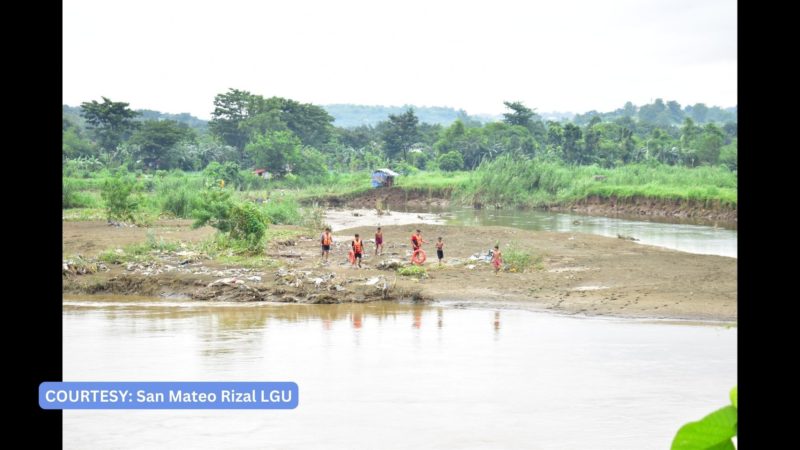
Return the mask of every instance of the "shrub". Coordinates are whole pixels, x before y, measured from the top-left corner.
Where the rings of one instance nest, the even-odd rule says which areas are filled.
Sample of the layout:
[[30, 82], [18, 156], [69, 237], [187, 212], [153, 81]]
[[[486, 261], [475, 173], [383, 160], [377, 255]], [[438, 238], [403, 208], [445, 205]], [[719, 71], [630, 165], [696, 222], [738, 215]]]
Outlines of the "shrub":
[[464, 163], [463, 158], [460, 152], [456, 151], [450, 151], [450, 152], [440, 155], [438, 159], [438, 165], [441, 170], [450, 172], [460, 170], [463, 168]]
[[255, 204], [247, 202], [237, 203], [232, 200], [230, 191], [220, 188], [212, 187], [201, 194], [198, 206], [192, 214], [196, 219], [193, 225], [194, 229], [208, 224], [231, 238], [222, 240], [226, 246], [237, 248], [241, 247], [246, 251], [255, 252], [260, 250], [267, 227], [267, 217]]
[[240, 175], [241, 169], [239, 165], [231, 160], [223, 164], [213, 161], [204, 169], [203, 173], [209, 183], [215, 184], [220, 180], [224, 180], [226, 184], [238, 186], [242, 184], [241, 173]]
[[132, 195], [136, 187], [136, 182], [129, 175], [118, 172], [113, 176], [106, 179], [102, 186], [101, 195], [104, 202], [108, 220], [116, 219], [134, 222], [134, 215], [137, 211], [139, 206], [139, 199]]
[[543, 259], [542, 255], [537, 254], [526, 249], [521, 248], [515, 243], [511, 243], [503, 253], [503, 261], [506, 267], [506, 270], [510, 272], [524, 272], [532, 268], [540, 269], [542, 266]]
[[260, 209], [255, 204], [244, 202], [246, 203], [236, 203], [230, 211], [230, 218], [231, 224], [230, 235], [232, 239], [244, 242], [248, 250], [252, 252], [260, 250], [267, 227], [266, 222], [266, 218]]
[[197, 208], [193, 210], [192, 215], [195, 219], [192, 228], [198, 228], [207, 225], [211, 226], [224, 233], [229, 232], [231, 227], [230, 218], [231, 210], [234, 206], [230, 191], [216, 187], [212, 187], [202, 192], [199, 199]]
[[402, 267], [398, 270], [398, 274], [403, 276], [407, 276], [421, 278], [425, 278], [428, 276], [427, 271], [424, 267], [420, 266], [413, 265], [409, 266]]

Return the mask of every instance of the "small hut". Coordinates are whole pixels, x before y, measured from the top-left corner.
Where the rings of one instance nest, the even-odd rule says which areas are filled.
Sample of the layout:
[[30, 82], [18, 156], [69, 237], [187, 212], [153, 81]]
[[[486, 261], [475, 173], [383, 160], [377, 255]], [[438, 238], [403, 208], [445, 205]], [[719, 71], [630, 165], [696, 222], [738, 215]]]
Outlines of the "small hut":
[[372, 186], [373, 188], [384, 187], [389, 187], [393, 185], [395, 177], [399, 176], [399, 174], [389, 169], [384, 168], [382, 169], [377, 169], [373, 172], [371, 180]]
[[267, 180], [271, 179], [272, 176], [270, 172], [267, 171], [267, 169], [262, 168], [260, 169], [254, 169], [253, 174], [259, 177], [263, 178]]

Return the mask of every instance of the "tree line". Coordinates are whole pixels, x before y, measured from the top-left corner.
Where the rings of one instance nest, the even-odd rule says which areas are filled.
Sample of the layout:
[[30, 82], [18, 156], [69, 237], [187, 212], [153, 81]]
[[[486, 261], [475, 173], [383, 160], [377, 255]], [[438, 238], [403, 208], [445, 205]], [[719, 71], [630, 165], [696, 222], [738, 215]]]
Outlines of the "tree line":
[[592, 112], [576, 115], [573, 120], [546, 120], [533, 109], [517, 101], [504, 102], [507, 111], [500, 120], [485, 123], [462, 112], [448, 125], [422, 121], [412, 106], [373, 125], [337, 127], [331, 114], [323, 107], [278, 97], [268, 98], [242, 90], [230, 89], [214, 97], [212, 119], [206, 123], [187, 114], [168, 115], [148, 110], [132, 111], [128, 104], [105, 98], [82, 103], [79, 108], [64, 107], [62, 130], [62, 156], [65, 160], [84, 159], [106, 167], [124, 166], [130, 170], [202, 170], [213, 162], [246, 168], [265, 168], [276, 177], [299, 176], [310, 179], [326, 177], [329, 171], [352, 171], [387, 166], [403, 172], [418, 170], [472, 170], [485, 161], [491, 161], [502, 155], [556, 161], [574, 165], [596, 164], [608, 168], [633, 163], [646, 162], [693, 167], [701, 165], [724, 165], [733, 170], [737, 169], [737, 125], [735, 111], [697, 104], [683, 107], [676, 102], [659, 100], [639, 108], [629, 102], [622, 108], [608, 113]]

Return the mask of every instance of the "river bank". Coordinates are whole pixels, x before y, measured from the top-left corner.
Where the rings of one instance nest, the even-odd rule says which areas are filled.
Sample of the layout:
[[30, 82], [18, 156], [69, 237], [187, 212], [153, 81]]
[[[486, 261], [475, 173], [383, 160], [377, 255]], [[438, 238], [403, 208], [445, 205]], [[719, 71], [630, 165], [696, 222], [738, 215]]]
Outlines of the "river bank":
[[[688, 200], [670, 200], [641, 197], [625, 198], [592, 196], [578, 201], [547, 205], [537, 208], [546, 211], [567, 212], [595, 216], [618, 217], [640, 220], [658, 220], [701, 225], [717, 226], [735, 229], [738, 221], [738, 208], [717, 203]], [[334, 197], [318, 197], [304, 200], [308, 203], [316, 202], [326, 206], [351, 208], [372, 209], [420, 210], [429, 209], [436, 210], [459, 204], [456, 200], [452, 199], [450, 190], [383, 188], [361, 192], [352, 196]], [[477, 208], [514, 209], [514, 207], [497, 204], [481, 204], [463, 205]]]
[[[265, 301], [303, 303], [368, 302], [378, 300], [411, 301], [446, 301], [474, 305], [516, 305], [568, 314], [715, 321], [735, 321], [737, 316], [737, 288], [736, 259], [726, 257], [690, 254], [638, 244], [626, 240], [576, 233], [537, 232], [503, 227], [448, 226], [428, 223], [384, 225], [386, 248], [384, 256], [374, 256], [374, 245], [367, 240], [364, 269], [353, 269], [345, 259], [354, 232], [371, 239], [375, 228], [343, 219], [334, 228], [334, 243], [330, 265], [320, 265], [317, 235], [294, 227], [272, 227], [296, 234], [294, 238], [270, 242], [263, 258], [243, 264], [203, 254], [196, 245], [214, 234], [212, 228], [191, 229], [189, 220], [158, 221], [151, 229], [112, 227], [103, 222], [63, 222], [63, 252], [65, 260], [63, 292], [68, 295], [140, 295], [182, 298], [198, 301]], [[402, 277], [394, 269], [381, 270], [382, 265], [394, 266], [409, 259], [411, 232], [420, 227], [426, 240], [432, 242], [441, 235], [445, 243], [445, 265], [437, 265], [432, 243], [424, 245], [429, 254], [424, 278]], [[485, 253], [498, 241], [504, 250], [511, 244], [541, 258], [537, 267], [523, 273], [502, 272], [496, 277], [487, 262], [470, 258]], [[142, 260], [115, 264], [97, 259], [101, 253], [154, 239], [185, 243], [180, 249], [170, 251], [154, 250]], [[421, 216], [419, 222], [432, 221], [433, 217]], [[347, 223], [360, 226], [344, 230]]]

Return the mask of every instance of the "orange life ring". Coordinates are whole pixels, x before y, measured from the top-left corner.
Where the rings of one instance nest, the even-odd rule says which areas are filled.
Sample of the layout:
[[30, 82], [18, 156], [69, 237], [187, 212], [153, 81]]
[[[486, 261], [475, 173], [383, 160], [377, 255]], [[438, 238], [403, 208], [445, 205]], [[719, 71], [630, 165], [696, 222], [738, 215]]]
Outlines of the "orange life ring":
[[418, 265], [422, 265], [426, 260], [426, 255], [425, 251], [420, 248], [416, 250], [415, 250], [411, 258], [411, 262]]

